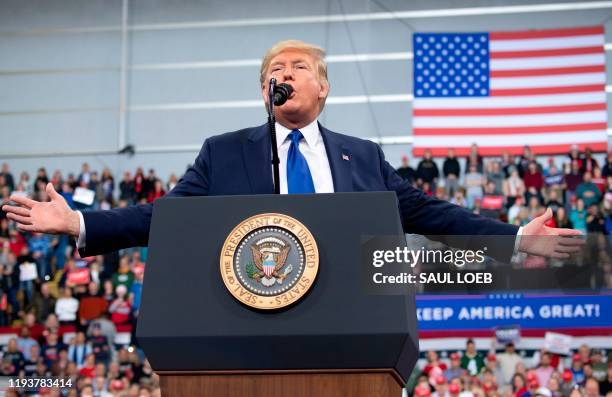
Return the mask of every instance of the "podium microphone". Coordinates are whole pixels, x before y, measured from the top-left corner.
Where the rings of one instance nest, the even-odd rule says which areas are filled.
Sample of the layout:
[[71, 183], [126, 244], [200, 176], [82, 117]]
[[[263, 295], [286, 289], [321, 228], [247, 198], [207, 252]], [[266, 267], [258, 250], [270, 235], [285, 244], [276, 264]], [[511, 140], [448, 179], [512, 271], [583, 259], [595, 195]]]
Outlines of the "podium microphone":
[[273, 101], [275, 106], [280, 106], [284, 104], [288, 99], [293, 92], [294, 91], [292, 86], [286, 83], [280, 83], [282, 84], [275, 85], [273, 91]]

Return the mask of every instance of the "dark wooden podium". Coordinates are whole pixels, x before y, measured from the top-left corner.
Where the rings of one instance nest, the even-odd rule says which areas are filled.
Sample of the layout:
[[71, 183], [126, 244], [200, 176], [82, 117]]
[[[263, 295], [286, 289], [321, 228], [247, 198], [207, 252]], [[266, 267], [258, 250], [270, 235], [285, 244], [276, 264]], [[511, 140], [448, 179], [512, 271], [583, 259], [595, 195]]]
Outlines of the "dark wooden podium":
[[328, 396], [373, 397], [401, 396], [403, 381], [399, 375], [392, 370], [373, 369], [360, 371], [352, 370], [321, 371], [311, 370], [258, 371], [229, 371], [181, 373], [159, 372], [163, 392], [161, 397], [170, 396], [210, 396], [221, 397], [244, 396], [290, 396], [295, 397]]
[[[368, 293], [364, 285], [361, 245], [364, 236], [395, 236], [403, 240], [395, 193], [389, 192], [278, 196], [273, 195], [171, 198], [156, 201], [151, 227], [148, 262], [136, 335], [155, 372], [161, 377], [162, 395], [166, 397], [182, 396], [264, 396], [268, 397], [303, 396], [398, 396], [418, 357], [417, 325], [414, 295], [389, 295]], [[251, 216], [271, 212], [285, 214], [302, 222], [315, 237], [319, 251], [319, 273], [310, 291], [294, 305], [277, 311], [255, 310], [240, 303], [225, 289], [219, 269], [219, 256], [224, 241], [234, 227]]]

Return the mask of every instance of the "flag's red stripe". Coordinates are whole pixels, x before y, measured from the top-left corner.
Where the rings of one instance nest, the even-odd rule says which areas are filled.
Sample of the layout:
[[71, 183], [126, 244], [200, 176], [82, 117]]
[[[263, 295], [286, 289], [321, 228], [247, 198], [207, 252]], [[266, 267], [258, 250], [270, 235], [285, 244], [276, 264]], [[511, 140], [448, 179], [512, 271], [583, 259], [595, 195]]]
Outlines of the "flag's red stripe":
[[520, 134], [550, 133], [563, 132], [573, 132], [599, 130], [607, 130], [607, 123], [584, 123], [580, 124], [549, 125], [539, 126], [515, 127], [500, 127], [456, 128], [414, 128], [413, 133], [416, 136], [455, 135], [497, 135]]
[[[419, 330], [419, 337], [425, 339], [442, 338], [473, 337], [471, 338], [482, 337], [491, 338], [493, 331], [489, 329], [450, 330], [447, 329], [443, 330]], [[582, 328], [558, 328], [558, 331], [564, 334], [574, 336], [605, 336], [612, 335], [612, 327], [586, 327]], [[521, 337], [544, 337], [546, 333], [550, 331], [548, 328], [534, 328], [536, 329], [523, 328], [521, 331]]]
[[[567, 144], [545, 145], [529, 145], [533, 153], [537, 155], [564, 154], [568, 153], [573, 143], [565, 143]], [[519, 155], [523, 153], [524, 149], [524, 144], [517, 146], [508, 146], [480, 147], [478, 149], [479, 154], [483, 156], [500, 156], [504, 151], [508, 151], [512, 155]], [[448, 153], [448, 148], [454, 148], [456, 156], [468, 156], [470, 152], [470, 147], [453, 147], [451, 143], [447, 148], [430, 148], [432, 155], [436, 157], [445, 157]], [[583, 143], [577, 144], [580, 150], [583, 151], [588, 147], [594, 152], [606, 152], [608, 148], [607, 142], [594, 142], [590, 143]], [[423, 156], [424, 152], [427, 148], [423, 147], [414, 147], [412, 156], [419, 157]]]
[[580, 85], [574, 86], [552, 87], [526, 88], [504, 89], [490, 89], [490, 96], [511, 96], [534, 95], [561, 94], [587, 92], [600, 92], [605, 91], [605, 84], [592, 84], [590, 85]]
[[535, 31], [502, 32], [491, 32], [489, 36], [490, 40], [505, 40], [528, 39], [563, 37], [580, 36], [587, 35], [604, 34], [604, 26], [593, 26], [591, 27], [572, 28], [564, 29], [554, 29]]
[[461, 109], [413, 109], [413, 116], [485, 116], [508, 115], [519, 115], [538, 114], [561, 113], [587, 111], [606, 110], [606, 103], [595, 103], [593, 104], [570, 105], [556, 106], [526, 107], [504, 108], [483, 108]]
[[491, 59], [526, 58], [537, 57], [545, 57], [588, 54], [599, 53], [604, 53], [604, 46], [592, 46], [590, 47], [560, 48], [558, 49], [531, 50], [519, 51], [493, 51], [489, 54]]
[[591, 66], [561, 67], [557, 68], [528, 69], [514, 70], [490, 70], [490, 77], [517, 77], [540, 76], [567, 74], [592, 73], [597, 72], [605, 72], [605, 65], [593, 65]]

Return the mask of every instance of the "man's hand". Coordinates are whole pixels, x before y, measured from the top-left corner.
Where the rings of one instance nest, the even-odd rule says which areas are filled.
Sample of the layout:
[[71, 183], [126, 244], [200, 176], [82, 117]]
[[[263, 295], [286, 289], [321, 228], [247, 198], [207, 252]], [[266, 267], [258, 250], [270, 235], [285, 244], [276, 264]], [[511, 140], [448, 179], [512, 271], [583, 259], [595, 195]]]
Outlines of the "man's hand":
[[9, 205], [2, 206], [2, 210], [6, 212], [8, 218], [17, 222], [17, 228], [22, 231], [47, 233], [54, 234], [67, 234], [78, 238], [80, 227], [80, 222], [78, 213], [70, 209], [65, 199], [56, 191], [51, 183], [47, 183], [46, 190], [51, 202], [40, 202], [21, 196], [11, 196], [10, 200], [20, 205], [19, 206]]
[[583, 239], [576, 237], [583, 235], [580, 231], [572, 229], [560, 228], [553, 228], [544, 225], [553, 217], [552, 209], [548, 208], [544, 214], [534, 219], [523, 228], [519, 247], [519, 251], [533, 255], [559, 259], [563, 259], [568, 258], [571, 254], [579, 251], [581, 246], [585, 243]]

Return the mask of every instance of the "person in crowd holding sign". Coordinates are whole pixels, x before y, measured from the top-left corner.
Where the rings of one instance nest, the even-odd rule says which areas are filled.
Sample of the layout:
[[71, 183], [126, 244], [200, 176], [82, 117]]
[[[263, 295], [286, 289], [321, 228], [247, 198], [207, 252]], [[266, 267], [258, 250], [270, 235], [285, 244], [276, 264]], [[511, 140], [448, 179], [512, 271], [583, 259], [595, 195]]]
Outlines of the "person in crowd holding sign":
[[[496, 354], [496, 361], [501, 373], [501, 379], [497, 380], [505, 385], [510, 384], [512, 377], [516, 370], [518, 364], [523, 362], [522, 358], [516, 351], [514, 342], [509, 341], [505, 343], [504, 351]], [[495, 345], [498, 340], [494, 337], [492, 341], [491, 352], [495, 353]]]

